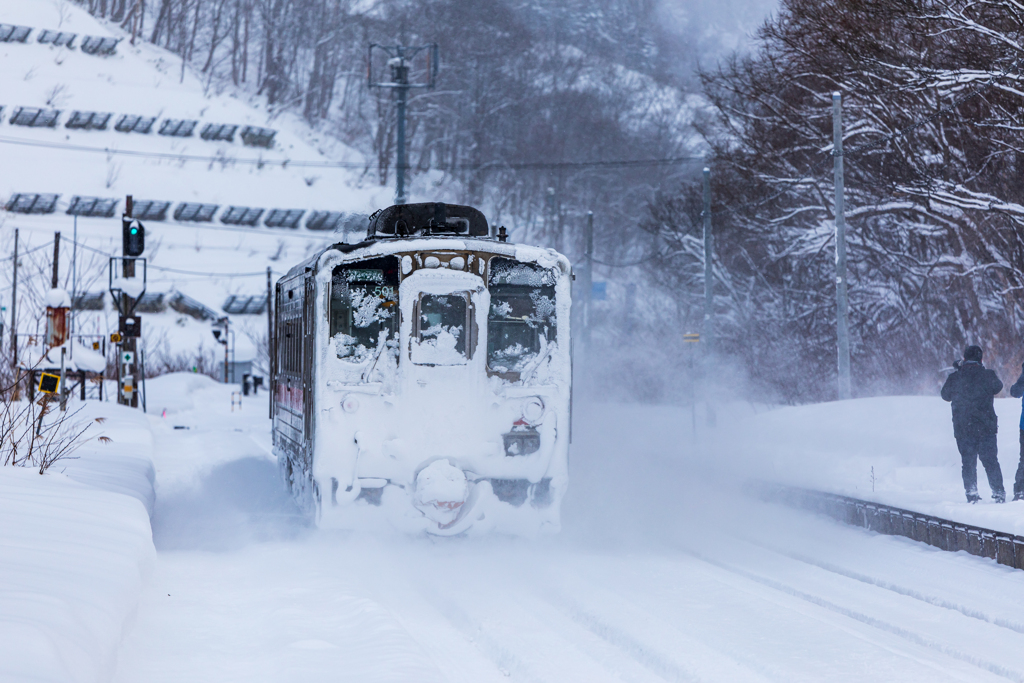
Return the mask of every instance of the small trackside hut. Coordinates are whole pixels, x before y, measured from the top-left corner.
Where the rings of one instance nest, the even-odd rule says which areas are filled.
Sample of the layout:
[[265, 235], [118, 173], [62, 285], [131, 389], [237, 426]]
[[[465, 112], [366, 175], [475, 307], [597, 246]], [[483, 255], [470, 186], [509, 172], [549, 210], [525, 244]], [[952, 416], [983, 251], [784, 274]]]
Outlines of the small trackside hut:
[[571, 264], [554, 250], [506, 243], [504, 227], [494, 236], [482, 212], [467, 206], [428, 203], [393, 206], [371, 215], [366, 240], [356, 244], [333, 244], [290, 270], [276, 285], [272, 386], [273, 442], [282, 474], [293, 495], [321, 527], [365, 528], [380, 524], [405, 531], [445, 535], [493, 530], [523, 535], [560, 529], [560, 502], [567, 488], [571, 377], [570, 308]]

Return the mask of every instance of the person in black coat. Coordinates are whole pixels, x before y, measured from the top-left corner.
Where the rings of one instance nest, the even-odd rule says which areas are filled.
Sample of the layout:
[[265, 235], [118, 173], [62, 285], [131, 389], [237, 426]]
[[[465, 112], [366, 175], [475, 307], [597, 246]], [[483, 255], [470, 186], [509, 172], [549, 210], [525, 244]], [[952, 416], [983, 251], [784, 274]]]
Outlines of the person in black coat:
[[[1024, 500], [1024, 411], [1022, 411], [1020, 426], [1020, 460], [1016, 474], [1014, 485], [1014, 501]], [[1015, 398], [1020, 398], [1024, 397], [1024, 371], [1019, 378], [1011, 387], [1010, 392], [1011, 396]]]
[[985, 468], [993, 499], [1000, 504], [1005, 501], [1002, 475], [997, 458], [997, 417], [994, 410], [993, 398], [1004, 387], [994, 371], [982, 366], [982, 348], [973, 345], [966, 348], [963, 360], [954, 363], [955, 371], [949, 375], [941, 390], [941, 397], [951, 403], [954, 434], [962, 460], [962, 476], [968, 502], [975, 503], [980, 500], [977, 489], [977, 462], [979, 458]]

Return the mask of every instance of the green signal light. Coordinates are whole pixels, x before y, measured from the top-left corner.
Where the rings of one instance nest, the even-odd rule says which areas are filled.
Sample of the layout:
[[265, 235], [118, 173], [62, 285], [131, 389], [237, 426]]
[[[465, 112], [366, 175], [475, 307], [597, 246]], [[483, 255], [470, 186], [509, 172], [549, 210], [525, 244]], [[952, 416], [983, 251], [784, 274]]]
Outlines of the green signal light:
[[134, 235], [138, 233], [138, 228], [132, 227], [130, 230], [130, 234]]

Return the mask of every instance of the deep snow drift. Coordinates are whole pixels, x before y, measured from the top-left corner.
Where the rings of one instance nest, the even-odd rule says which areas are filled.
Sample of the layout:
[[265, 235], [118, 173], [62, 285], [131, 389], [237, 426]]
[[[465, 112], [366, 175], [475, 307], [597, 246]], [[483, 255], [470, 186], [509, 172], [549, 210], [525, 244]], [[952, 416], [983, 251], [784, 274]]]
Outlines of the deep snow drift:
[[154, 555], [148, 513], [153, 504], [153, 469], [149, 454], [153, 443], [143, 414], [108, 403], [91, 402], [75, 417], [76, 421], [93, 422], [83, 446], [68, 460], [59, 461], [41, 476], [35, 468], [0, 467], [0, 680], [56, 683], [106, 681], [113, 674], [117, 646], [132, 620], [145, 575], [150, 571]]

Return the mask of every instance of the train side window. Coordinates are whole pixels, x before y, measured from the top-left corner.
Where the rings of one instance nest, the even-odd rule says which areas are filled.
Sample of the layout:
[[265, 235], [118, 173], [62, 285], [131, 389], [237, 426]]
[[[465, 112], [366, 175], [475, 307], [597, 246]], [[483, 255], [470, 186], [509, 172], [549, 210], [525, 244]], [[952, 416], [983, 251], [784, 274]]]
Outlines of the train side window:
[[398, 257], [385, 257], [341, 266], [333, 271], [330, 298], [330, 336], [334, 343], [337, 357], [343, 360], [360, 363], [376, 355], [379, 345], [397, 337], [399, 317], [398, 298]]
[[415, 309], [416, 320], [410, 353], [412, 362], [422, 365], [464, 365], [472, 354], [473, 341], [470, 332], [473, 307], [470, 302], [470, 294], [466, 292], [455, 292], [441, 295], [421, 293]]
[[488, 282], [491, 299], [491, 306], [488, 317], [487, 364], [491, 371], [501, 373], [520, 373], [557, 339], [555, 286], [556, 278], [554, 271], [532, 264], [501, 258], [493, 258], [490, 263]]

